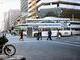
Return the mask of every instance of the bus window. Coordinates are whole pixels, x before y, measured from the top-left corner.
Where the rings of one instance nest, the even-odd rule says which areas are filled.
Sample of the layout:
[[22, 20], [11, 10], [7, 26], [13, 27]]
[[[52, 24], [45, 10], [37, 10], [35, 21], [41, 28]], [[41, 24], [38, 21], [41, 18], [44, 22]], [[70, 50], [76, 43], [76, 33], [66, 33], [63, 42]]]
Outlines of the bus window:
[[38, 31], [38, 28], [33, 28], [34, 31]]
[[80, 28], [72, 28], [72, 30], [79, 31], [80, 31]]
[[50, 29], [48, 28], [43, 28], [43, 31], [48, 31]]
[[64, 28], [64, 30], [70, 30], [70, 28]]
[[50, 30], [57, 30], [57, 28], [53, 28]]

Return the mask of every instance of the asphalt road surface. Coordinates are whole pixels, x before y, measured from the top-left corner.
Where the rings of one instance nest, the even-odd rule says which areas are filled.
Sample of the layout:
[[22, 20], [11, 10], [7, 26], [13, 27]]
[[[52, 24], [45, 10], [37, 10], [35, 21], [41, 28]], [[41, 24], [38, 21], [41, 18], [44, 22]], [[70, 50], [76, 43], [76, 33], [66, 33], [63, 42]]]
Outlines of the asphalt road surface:
[[[17, 51], [16, 55], [21, 55], [25, 56], [27, 60], [80, 60], [80, 50], [79, 39], [79, 35], [78, 37], [74, 38], [76, 37], [66, 37], [59, 39], [54, 38], [56, 39], [54, 40], [55, 39], [51, 40], [47, 40], [44, 38], [43, 40], [39, 40], [39, 41], [34, 38], [32, 38], [24, 39], [27, 41], [19, 41], [19, 43], [14, 43], [17, 50]], [[77, 44], [73, 41], [77, 41], [78, 44]], [[67, 42], [63, 42], [65, 41], [65, 38]]]

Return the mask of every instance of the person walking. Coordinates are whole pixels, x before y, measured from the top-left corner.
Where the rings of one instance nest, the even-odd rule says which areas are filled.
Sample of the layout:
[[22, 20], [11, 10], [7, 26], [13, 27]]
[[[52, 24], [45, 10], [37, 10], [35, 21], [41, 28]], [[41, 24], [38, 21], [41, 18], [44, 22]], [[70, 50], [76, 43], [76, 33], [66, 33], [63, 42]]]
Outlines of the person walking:
[[49, 28], [48, 33], [47, 41], [48, 39], [51, 40], [53, 39], [51, 37], [52, 33], [50, 29]]
[[23, 30], [21, 30], [20, 33], [20, 40], [23, 40]]
[[39, 31], [41, 32], [39, 32], [41, 40], [42, 40], [42, 30]]
[[39, 40], [40, 36], [40, 34], [39, 29], [37, 35], [37, 40]]
[[59, 31], [59, 30], [58, 28], [57, 36], [60, 40], [61, 34]]
[[37, 40], [39, 40], [41, 38], [42, 41], [42, 31], [40, 30], [38, 30], [37, 36]]

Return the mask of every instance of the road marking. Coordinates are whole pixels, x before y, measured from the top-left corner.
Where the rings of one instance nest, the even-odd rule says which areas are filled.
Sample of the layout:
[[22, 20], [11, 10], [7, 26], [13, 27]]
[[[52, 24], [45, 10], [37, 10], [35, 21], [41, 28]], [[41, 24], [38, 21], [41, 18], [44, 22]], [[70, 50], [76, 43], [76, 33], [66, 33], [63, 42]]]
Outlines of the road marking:
[[[75, 44], [72, 42], [71, 44], [70, 41], [61, 42], [59, 41], [52, 41], [54, 40], [51, 41], [41, 40], [39, 41], [20, 41], [20, 43], [27, 42], [46, 42], [44, 41], [48, 42], [61, 44], [73, 46], [80, 47], [80, 45], [79, 44]], [[74, 42], [77, 43], [79, 42]]]
[[80, 47], [80, 45], [75, 44], [67, 42], [62, 43], [64, 42], [53, 41], [56, 43], [67, 45], [78, 47]]
[[65, 41], [65, 42], [69, 43], [73, 44], [71, 43], [75, 44], [80, 45], [80, 42], [75, 42], [69, 41]]
[[12, 42], [11, 41], [7, 43], [19, 43], [30, 42], [43, 42], [41, 41], [47, 42], [45, 41], [49, 42], [53, 42], [61, 44], [62, 44], [66, 45], [64, 44], [68, 45], [80, 47], [79, 43], [80, 44], [79, 42], [75, 42], [65, 41], [66, 42], [57, 41], [51, 40], [53, 41], [47, 40], [32, 40], [34, 41], [30, 40], [31, 41], [27, 40], [21, 41], [15, 41], [15, 40]]
[[[62, 42], [58, 41], [60, 42], [57, 41], [51, 41], [41, 40], [39, 41], [20, 41], [20, 43], [27, 42], [43, 42], [41, 41], [45, 42], [46, 41], [46, 42], [57, 43], [67, 45], [73, 46], [80, 47], [80, 45], [79, 45], [72, 43], [68, 42], [70, 41]], [[77, 42], [76, 41], [76, 43], [77, 43]]]

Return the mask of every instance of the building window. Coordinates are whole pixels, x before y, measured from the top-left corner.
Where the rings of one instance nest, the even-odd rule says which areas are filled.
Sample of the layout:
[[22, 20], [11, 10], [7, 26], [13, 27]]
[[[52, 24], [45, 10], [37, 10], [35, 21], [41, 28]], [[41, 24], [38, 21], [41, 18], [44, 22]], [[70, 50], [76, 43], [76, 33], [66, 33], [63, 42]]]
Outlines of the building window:
[[44, 3], [44, 5], [50, 5], [50, 3]]
[[35, 1], [37, 2], [41, 1], [39, 0]]

